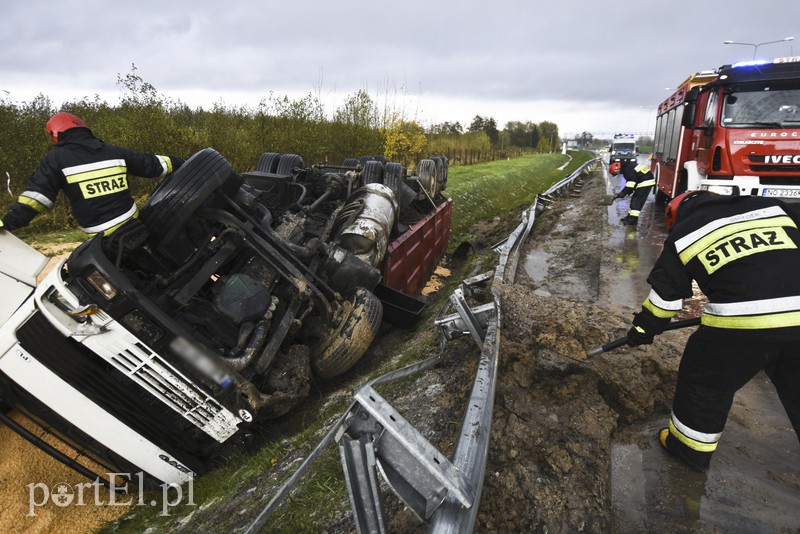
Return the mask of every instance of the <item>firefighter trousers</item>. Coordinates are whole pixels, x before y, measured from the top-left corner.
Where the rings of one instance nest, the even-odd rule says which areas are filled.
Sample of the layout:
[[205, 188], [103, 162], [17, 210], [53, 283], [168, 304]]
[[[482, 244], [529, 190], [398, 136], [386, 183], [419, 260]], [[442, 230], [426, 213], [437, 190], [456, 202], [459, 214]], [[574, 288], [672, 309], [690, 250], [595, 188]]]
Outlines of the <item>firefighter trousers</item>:
[[754, 331], [752, 335], [732, 335], [724, 333], [718, 329], [701, 326], [688, 340], [680, 364], [666, 446], [669, 451], [697, 470], [707, 469], [722, 432], [736, 392], [758, 373], [763, 370], [771, 380], [797, 435], [800, 440], [800, 340], [769, 340], [762, 331]]
[[651, 186], [645, 186], [647, 187], [636, 188], [631, 197], [628, 215], [634, 217], [639, 217], [641, 210], [645, 203], [653, 187]]

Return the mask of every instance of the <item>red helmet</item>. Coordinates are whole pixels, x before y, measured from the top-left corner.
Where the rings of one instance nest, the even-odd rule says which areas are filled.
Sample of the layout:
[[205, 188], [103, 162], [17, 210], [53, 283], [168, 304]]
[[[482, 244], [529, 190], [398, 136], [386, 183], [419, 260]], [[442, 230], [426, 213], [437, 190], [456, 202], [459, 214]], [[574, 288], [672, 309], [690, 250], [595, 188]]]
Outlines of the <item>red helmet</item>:
[[620, 162], [613, 162], [609, 167], [609, 173], [614, 176], [618, 175], [621, 171], [621, 166]]
[[76, 116], [65, 112], [59, 112], [50, 118], [46, 124], [46, 130], [48, 134], [54, 142], [58, 142], [58, 137], [59, 133], [63, 132], [76, 127], [88, 128], [85, 122]]
[[665, 211], [665, 218], [666, 228], [669, 233], [677, 222], [679, 209], [687, 200], [706, 194], [712, 194], [705, 190], [690, 190], [679, 195], [672, 199], [668, 204]]

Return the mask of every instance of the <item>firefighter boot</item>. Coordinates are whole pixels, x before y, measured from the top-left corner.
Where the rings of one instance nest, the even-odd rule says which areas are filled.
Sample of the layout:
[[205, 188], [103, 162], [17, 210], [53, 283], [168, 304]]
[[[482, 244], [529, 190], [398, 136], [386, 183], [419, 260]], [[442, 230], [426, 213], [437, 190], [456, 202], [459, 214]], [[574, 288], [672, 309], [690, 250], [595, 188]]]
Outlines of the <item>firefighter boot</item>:
[[670, 433], [669, 428], [662, 428], [658, 434], [658, 438], [661, 445], [669, 454], [678, 459], [694, 471], [703, 472], [707, 471], [710, 465], [711, 453], [705, 452], [694, 451], [684, 445]]
[[638, 222], [638, 217], [637, 217], [630, 215], [625, 216], [620, 222], [624, 225], [629, 226], [636, 226]]

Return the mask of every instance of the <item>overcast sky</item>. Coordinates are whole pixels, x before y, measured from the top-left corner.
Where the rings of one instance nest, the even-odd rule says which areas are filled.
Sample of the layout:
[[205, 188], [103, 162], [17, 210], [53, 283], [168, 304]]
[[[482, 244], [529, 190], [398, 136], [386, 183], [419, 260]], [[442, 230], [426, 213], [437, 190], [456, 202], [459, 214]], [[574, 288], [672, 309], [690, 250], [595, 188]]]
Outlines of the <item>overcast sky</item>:
[[116, 80], [136, 66], [137, 74], [163, 94], [194, 107], [210, 107], [214, 102], [254, 108], [271, 93], [298, 98], [309, 93], [319, 97], [330, 115], [345, 96], [365, 89], [377, 102], [388, 102], [425, 126], [446, 121], [468, 124], [475, 115], [494, 117], [501, 128], [509, 120], [557, 122], [561, 133], [652, 132], [656, 105], [690, 73], [753, 57], [755, 45], [723, 45], [724, 40], [755, 44], [796, 36], [796, 41], [759, 45], [757, 58], [800, 55], [800, 0], [672, 0], [668, 1], [530, 0], [455, 1], [307, 0], [259, 1], [254, 0], [130, 1], [97, 0], [20, 2], [4, 0], [0, 9], [0, 95], [14, 102], [28, 102], [41, 92], [56, 104], [97, 95], [113, 105], [121, 93]]

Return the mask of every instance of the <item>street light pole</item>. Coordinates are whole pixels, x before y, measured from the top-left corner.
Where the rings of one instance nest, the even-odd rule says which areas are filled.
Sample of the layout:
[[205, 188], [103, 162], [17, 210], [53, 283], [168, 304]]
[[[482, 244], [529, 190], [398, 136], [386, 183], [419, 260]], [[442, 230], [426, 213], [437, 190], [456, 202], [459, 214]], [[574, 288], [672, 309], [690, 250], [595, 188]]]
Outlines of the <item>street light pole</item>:
[[731, 44], [738, 45], [754, 46], [753, 59], [755, 59], [758, 48], [763, 45], [791, 41], [795, 38], [792, 36], [783, 39], [779, 40], [757, 43], [751, 43], [737, 42], [729, 40], [724, 41], [723, 44], [727, 45]]

